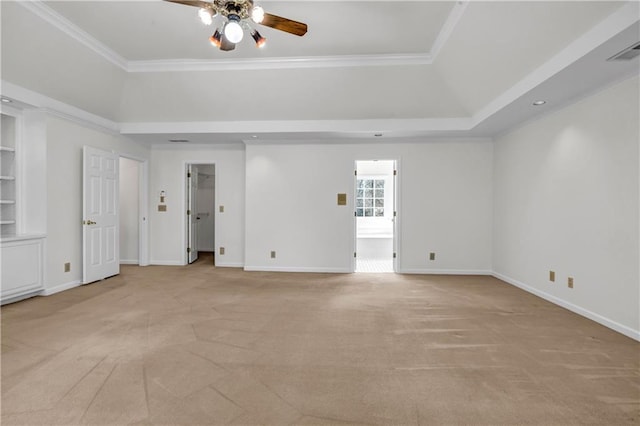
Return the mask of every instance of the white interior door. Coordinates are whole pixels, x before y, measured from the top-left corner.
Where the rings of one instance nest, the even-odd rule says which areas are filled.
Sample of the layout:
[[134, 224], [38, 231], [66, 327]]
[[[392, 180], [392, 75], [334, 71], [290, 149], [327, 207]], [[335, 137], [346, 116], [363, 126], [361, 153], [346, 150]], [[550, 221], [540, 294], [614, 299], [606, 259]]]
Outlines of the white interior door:
[[197, 194], [198, 178], [197, 167], [190, 164], [187, 167], [187, 231], [188, 237], [187, 245], [188, 263], [193, 263], [198, 259], [197, 230], [196, 208], [197, 204]]
[[393, 169], [392, 188], [393, 192], [392, 196], [393, 214], [392, 218], [393, 226], [393, 271], [396, 272], [398, 271], [398, 213], [397, 193], [398, 187], [397, 183], [398, 175], [397, 177], [398, 171], [397, 163], [398, 162], [394, 161]]
[[118, 167], [119, 159], [117, 155], [107, 151], [85, 146], [83, 150], [83, 284], [96, 281], [119, 274], [119, 207], [118, 203], [119, 191], [119, 172]]

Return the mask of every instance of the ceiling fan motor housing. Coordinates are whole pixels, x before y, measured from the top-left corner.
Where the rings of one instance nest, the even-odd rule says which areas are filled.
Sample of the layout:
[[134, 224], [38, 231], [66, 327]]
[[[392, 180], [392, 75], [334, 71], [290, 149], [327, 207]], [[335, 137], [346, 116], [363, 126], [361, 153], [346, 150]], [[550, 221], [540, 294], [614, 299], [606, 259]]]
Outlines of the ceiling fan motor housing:
[[253, 7], [253, 0], [216, 0], [214, 3], [214, 8], [220, 13], [227, 18], [230, 15], [236, 15], [240, 17], [240, 19], [246, 19], [250, 18]]

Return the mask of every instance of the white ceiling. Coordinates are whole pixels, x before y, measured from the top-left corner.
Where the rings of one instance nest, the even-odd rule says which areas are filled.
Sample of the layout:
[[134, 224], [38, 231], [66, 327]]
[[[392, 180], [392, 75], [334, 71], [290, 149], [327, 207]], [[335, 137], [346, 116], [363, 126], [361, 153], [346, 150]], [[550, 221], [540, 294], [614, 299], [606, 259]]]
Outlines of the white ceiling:
[[[606, 62], [607, 58], [640, 39], [639, 2], [593, 1], [544, 2], [536, 1], [495, 2], [405, 1], [261, 1], [267, 12], [307, 23], [310, 31], [302, 38], [268, 28], [258, 28], [269, 41], [264, 49], [256, 49], [249, 36], [231, 53], [212, 48], [207, 39], [215, 28], [200, 24], [196, 8], [156, 0], [152, 1], [94, 1], [0, 2], [2, 17], [2, 95], [27, 98], [25, 88], [42, 96], [30, 96], [36, 106], [59, 101], [98, 116], [131, 137], [146, 143], [167, 143], [168, 139], [189, 139], [195, 143], [234, 142], [259, 139], [303, 140], [379, 140], [390, 137], [461, 136], [492, 136], [514, 125], [640, 71], [638, 59], [621, 63]], [[549, 102], [545, 107], [532, 107], [531, 102], [541, 96]]]

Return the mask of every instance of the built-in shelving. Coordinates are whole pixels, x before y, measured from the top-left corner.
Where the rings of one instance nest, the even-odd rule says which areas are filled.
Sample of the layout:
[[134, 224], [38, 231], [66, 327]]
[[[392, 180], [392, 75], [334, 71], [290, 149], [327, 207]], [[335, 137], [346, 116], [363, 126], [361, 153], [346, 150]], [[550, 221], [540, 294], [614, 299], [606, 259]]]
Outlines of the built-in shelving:
[[5, 114], [3, 110], [1, 116], [0, 161], [0, 235], [3, 237], [14, 235], [18, 232], [17, 221], [17, 185], [16, 178], [17, 174], [16, 163], [16, 154], [17, 140], [19, 136], [19, 128], [16, 116], [9, 114]]

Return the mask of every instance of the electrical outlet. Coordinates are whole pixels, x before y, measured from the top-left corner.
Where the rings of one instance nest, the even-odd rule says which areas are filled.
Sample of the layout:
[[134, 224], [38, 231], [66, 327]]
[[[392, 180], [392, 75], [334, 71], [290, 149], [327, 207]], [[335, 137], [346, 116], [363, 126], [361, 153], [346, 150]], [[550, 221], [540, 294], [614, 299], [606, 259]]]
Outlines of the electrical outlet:
[[436, 253], [434, 252], [430, 252], [429, 255], [429, 260], [434, 261], [435, 259]]
[[549, 281], [554, 282], [555, 282], [555, 271], [549, 271]]
[[219, 253], [220, 255], [224, 255], [225, 253], [225, 249], [224, 247], [220, 247], [219, 249]]
[[222, 213], [224, 212], [224, 205], [220, 205], [219, 208], [219, 212]]
[[167, 206], [165, 205], [158, 205], [158, 211], [161, 212], [166, 212], [167, 210]]
[[277, 258], [276, 257], [276, 251], [271, 251], [270, 253], [270, 257], [273, 259]]
[[64, 264], [64, 272], [70, 272], [71, 268], [71, 264], [72, 263], [68, 262]]
[[573, 288], [574, 286], [574, 278], [572, 277], [568, 277], [568, 281], [567, 283], [569, 288]]

